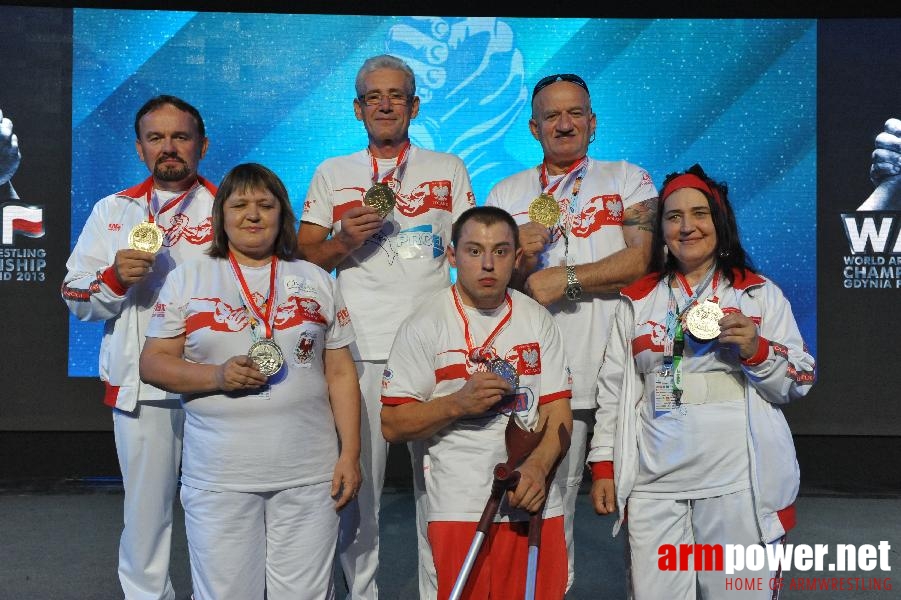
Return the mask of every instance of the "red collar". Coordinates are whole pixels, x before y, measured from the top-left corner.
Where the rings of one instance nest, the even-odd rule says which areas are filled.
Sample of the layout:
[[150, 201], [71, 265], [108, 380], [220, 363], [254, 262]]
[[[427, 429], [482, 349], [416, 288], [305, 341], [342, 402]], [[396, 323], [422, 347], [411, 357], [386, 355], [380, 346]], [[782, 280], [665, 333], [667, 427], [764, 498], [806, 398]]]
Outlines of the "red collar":
[[[142, 199], [146, 197], [153, 185], [153, 178], [149, 176], [146, 180], [136, 185], [121, 191], [116, 194], [118, 196], [123, 196], [134, 199]], [[196, 177], [201, 185], [207, 189], [213, 195], [215, 195], [217, 188], [215, 184], [200, 176]]]
[[[660, 272], [648, 274], [622, 289], [621, 294], [635, 301], [639, 300], [645, 297], [652, 291], [663, 276]], [[765, 279], [761, 276], [748, 270], [740, 270], [737, 269], [733, 270], [733, 281], [732, 287], [737, 290], [744, 290], [757, 285], [765, 284]]]

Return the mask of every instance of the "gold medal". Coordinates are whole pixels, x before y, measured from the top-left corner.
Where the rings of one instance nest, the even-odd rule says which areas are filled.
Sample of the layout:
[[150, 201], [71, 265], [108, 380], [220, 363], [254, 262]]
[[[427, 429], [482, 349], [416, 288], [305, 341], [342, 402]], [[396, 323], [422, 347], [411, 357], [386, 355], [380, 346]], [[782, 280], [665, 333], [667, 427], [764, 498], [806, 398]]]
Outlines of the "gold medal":
[[280, 347], [273, 341], [269, 339], [262, 339], [253, 343], [248, 351], [248, 355], [254, 362], [261, 373], [268, 377], [274, 375], [281, 369], [284, 359]]
[[393, 210], [396, 201], [395, 194], [391, 188], [386, 183], [374, 183], [365, 193], [363, 201], [366, 205], [374, 208], [382, 219], [385, 217]]
[[144, 221], [132, 227], [129, 233], [128, 240], [128, 244], [131, 249], [153, 253], [158, 252], [162, 246], [163, 240], [163, 231], [155, 223]]
[[546, 227], [552, 227], [558, 223], [560, 212], [557, 202], [551, 194], [542, 193], [531, 202], [528, 209], [528, 213], [530, 220]]
[[685, 318], [685, 325], [690, 334], [699, 340], [708, 341], [718, 337], [720, 333], [719, 320], [724, 317], [724, 313], [717, 303], [706, 300], [702, 303], [696, 304], [688, 312]]

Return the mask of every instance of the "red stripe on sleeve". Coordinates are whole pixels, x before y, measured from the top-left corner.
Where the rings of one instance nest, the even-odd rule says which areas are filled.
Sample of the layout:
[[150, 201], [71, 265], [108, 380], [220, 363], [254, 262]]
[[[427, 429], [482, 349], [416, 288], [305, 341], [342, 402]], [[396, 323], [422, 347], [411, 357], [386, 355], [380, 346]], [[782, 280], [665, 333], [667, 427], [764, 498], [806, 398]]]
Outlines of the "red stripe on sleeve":
[[465, 364], [453, 364], [435, 370], [435, 375], [436, 383], [449, 380], [460, 379], [468, 379], [469, 375]]
[[549, 403], [564, 398], [568, 399], [572, 397], [571, 390], [564, 390], [553, 393], [544, 395], [539, 397], [539, 404], [541, 405]]
[[599, 461], [601, 462], [590, 463], [591, 474], [592, 476], [592, 481], [596, 481], [602, 479], [614, 479], [614, 465], [613, 461]]
[[100, 280], [104, 283], [118, 296], [124, 296], [128, 290], [121, 283], [115, 273], [114, 267], [110, 266], [100, 274]]
[[415, 402], [419, 402], [419, 400], [414, 398], [408, 397], [392, 397], [383, 395], [381, 398], [381, 403], [390, 406], [397, 406], [409, 403]]
[[755, 366], [761, 364], [768, 357], [770, 342], [761, 336], [758, 336], [758, 343], [756, 351], [754, 355], [747, 359], [742, 360], [742, 363], [747, 366]]

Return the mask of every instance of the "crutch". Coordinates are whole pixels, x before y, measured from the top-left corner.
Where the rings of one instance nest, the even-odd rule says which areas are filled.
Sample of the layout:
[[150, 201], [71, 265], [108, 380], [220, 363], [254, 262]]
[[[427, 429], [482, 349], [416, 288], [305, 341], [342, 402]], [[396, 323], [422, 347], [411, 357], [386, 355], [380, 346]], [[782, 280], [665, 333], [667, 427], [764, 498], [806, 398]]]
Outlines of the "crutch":
[[519, 425], [519, 417], [512, 412], [505, 430], [505, 441], [508, 457], [506, 462], [495, 465], [493, 472], [493, 481], [490, 495], [477, 526], [475, 535], [448, 599], [459, 600], [482, 544], [494, 519], [504, 493], [518, 484], [520, 475], [516, 469], [539, 444], [544, 434], [544, 429], [538, 432], [529, 431]]
[[545, 486], [546, 492], [545, 501], [539, 510], [530, 517], [529, 524], [528, 549], [528, 560], [526, 577], [525, 600], [534, 600], [535, 596], [539, 547], [543, 522], [543, 513], [550, 487], [554, 479], [557, 468], [569, 449], [571, 435], [561, 423], [558, 429], [561, 451], [546, 479]]

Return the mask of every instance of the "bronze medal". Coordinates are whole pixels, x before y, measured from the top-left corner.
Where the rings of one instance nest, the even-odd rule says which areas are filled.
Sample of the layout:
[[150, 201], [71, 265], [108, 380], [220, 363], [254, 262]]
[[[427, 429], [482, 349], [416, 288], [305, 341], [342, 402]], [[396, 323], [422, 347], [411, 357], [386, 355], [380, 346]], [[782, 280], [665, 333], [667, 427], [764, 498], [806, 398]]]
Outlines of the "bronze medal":
[[703, 303], [697, 304], [690, 309], [686, 315], [685, 320], [685, 324], [686, 328], [691, 335], [699, 340], [708, 341], [718, 337], [720, 333], [719, 320], [725, 316], [718, 304], [706, 299]]
[[269, 339], [262, 339], [253, 343], [248, 351], [248, 355], [254, 362], [261, 373], [266, 376], [269, 377], [275, 374], [281, 369], [284, 359], [280, 347], [273, 341]]
[[134, 226], [130, 231], [128, 237], [128, 244], [131, 249], [153, 253], [158, 252], [162, 246], [163, 240], [163, 232], [161, 228], [154, 223], [148, 221], [144, 221]]
[[531, 202], [528, 209], [528, 213], [530, 220], [549, 228], [555, 226], [559, 220], [560, 212], [557, 202], [551, 194], [546, 193], [542, 193]]
[[396, 201], [395, 193], [386, 183], [375, 183], [365, 192], [363, 201], [366, 205], [374, 208], [382, 219], [386, 217], [394, 208]]

